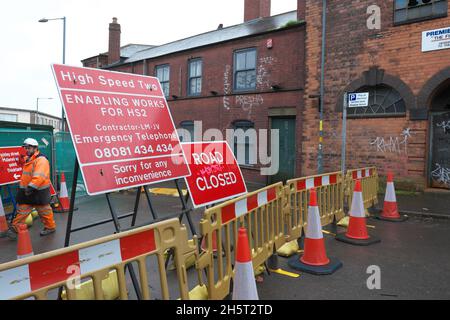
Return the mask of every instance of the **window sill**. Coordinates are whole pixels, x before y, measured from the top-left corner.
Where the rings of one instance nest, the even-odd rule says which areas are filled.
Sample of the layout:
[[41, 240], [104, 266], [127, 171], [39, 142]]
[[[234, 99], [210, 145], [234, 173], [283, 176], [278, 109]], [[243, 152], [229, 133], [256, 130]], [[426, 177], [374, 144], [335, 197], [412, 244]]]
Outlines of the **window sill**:
[[259, 171], [259, 168], [254, 165], [239, 165], [240, 168], [243, 169], [257, 171]]
[[396, 22], [394, 21], [393, 25], [394, 27], [399, 26], [411, 24], [431, 20], [448, 17], [447, 16], [449, 15], [446, 13], [444, 14], [443, 14], [432, 16], [425, 17], [414, 19], [404, 21], [400, 22]]
[[379, 118], [395, 118], [406, 117], [406, 113], [394, 113], [390, 114], [379, 114], [381, 115], [373, 114], [355, 115], [347, 115], [347, 119], [360, 119]]

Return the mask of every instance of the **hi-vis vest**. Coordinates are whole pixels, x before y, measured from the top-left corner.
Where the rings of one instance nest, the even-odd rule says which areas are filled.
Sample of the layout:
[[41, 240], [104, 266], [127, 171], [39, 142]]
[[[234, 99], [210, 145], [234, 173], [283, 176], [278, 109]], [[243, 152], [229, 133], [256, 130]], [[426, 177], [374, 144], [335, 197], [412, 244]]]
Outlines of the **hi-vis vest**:
[[28, 187], [28, 186], [38, 190], [42, 190], [50, 187], [50, 166], [48, 161], [45, 156], [41, 155], [40, 152], [36, 152], [31, 158], [28, 158], [24, 165], [20, 182], [20, 188], [24, 189]]

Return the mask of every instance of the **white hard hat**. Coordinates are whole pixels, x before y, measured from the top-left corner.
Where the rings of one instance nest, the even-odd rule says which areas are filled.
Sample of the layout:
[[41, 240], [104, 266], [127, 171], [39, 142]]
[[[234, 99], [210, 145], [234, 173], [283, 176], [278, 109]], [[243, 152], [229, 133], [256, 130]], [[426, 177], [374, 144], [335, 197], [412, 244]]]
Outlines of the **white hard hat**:
[[32, 138], [27, 138], [23, 143], [24, 146], [28, 145], [38, 147], [38, 143], [37, 140], [36, 140]]

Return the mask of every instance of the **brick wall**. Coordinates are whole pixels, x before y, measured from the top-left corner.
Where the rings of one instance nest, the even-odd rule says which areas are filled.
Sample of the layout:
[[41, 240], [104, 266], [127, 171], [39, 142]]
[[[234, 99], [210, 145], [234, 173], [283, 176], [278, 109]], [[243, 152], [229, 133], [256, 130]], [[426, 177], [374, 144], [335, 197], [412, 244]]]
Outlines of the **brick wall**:
[[[163, 64], [170, 64], [170, 93], [168, 99], [169, 106], [176, 126], [187, 120], [203, 120], [203, 132], [209, 128], [217, 128], [222, 130], [225, 137], [225, 130], [232, 127], [232, 123], [237, 120], [249, 120], [254, 122], [256, 129], [269, 129], [269, 108], [296, 108], [298, 116], [297, 120], [297, 175], [301, 175], [301, 113], [303, 109], [304, 65], [304, 26], [296, 26], [258, 36], [240, 39], [217, 45], [200, 48], [156, 58], [146, 61], [146, 69], [143, 61], [117, 67], [111, 70], [143, 74], [145, 69], [149, 75], [155, 76], [155, 66]], [[257, 87], [255, 91], [247, 93], [233, 93], [233, 51], [252, 47], [257, 48]], [[188, 60], [194, 58], [203, 58], [202, 91], [200, 97], [189, 97], [187, 92], [188, 74]], [[247, 181], [263, 184], [267, 182], [267, 178], [259, 174], [259, 165], [252, 169], [242, 168]], [[274, 84], [279, 85], [282, 89], [276, 92], [270, 88]], [[272, 39], [273, 48], [267, 48], [267, 39]], [[176, 94], [177, 100], [171, 97]], [[215, 90], [216, 96], [210, 92]]]
[[[399, 26], [393, 26], [393, 0], [385, 1], [378, 0], [374, 1], [352, 0], [354, 1], [328, 1], [328, 8], [326, 54], [324, 123], [324, 169], [327, 171], [340, 169], [341, 147], [341, 125], [342, 113], [335, 110], [342, 99], [342, 94], [351, 83], [362, 77], [363, 72], [372, 67], [383, 69], [385, 73], [403, 82], [412, 94], [412, 100], [404, 96], [408, 109], [427, 107], [416, 104], [417, 96], [427, 81], [450, 64], [450, 50], [445, 50], [421, 53], [421, 37], [422, 31], [450, 26], [450, 18], [443, 18]], [[375, 164], [383, 175], [390, 168], [401, 179], [414, 181], [422, 188], [426, 183], [428, 152], [428, 121], [411, 121], [409, 110], [404, 118], [380, 118], [348, 120], [348, 128], [347, 167], [351, 168]], [[317, 99], [307, 98], [312, 94], [318, 94], [320, 89], [321, 22], [322, 8], [322, 1], [310, 0], [302, 0], [306, 5], [307, 34], [306, 39], [306, 63], [305, 110], [303, 116], [303, 174], [314, 174], [317, 169], [317, 152], [319, 137]], [[368, 5], [378, 5], [381, 9], [381, 30], [369, 30], [366, 25], [368, 17], [367, 11]], [[382, 143], [401, 141], [400, 148], [385, 148]], [[405, 143], [403, 131], [409, 128], [410, 135]]]

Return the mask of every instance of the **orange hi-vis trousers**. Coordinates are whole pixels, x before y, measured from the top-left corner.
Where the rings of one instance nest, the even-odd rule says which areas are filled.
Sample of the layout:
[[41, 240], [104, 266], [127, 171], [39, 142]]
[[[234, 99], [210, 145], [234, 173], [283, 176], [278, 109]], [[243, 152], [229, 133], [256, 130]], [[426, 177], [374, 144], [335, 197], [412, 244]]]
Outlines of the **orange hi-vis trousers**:
[[34, 207], [39, 215], [42, 222], [47, 229], [52, 229], [56, 228], [56, 226], [53, 215], [53, 210], [49, 204], [45, 205], [36, 205], [22, 204], [18, 204], [17, 214], [12, 223], [12, 225], [17, 233], [19, 224], [24, 224], [26, 219], [31, 212]]

